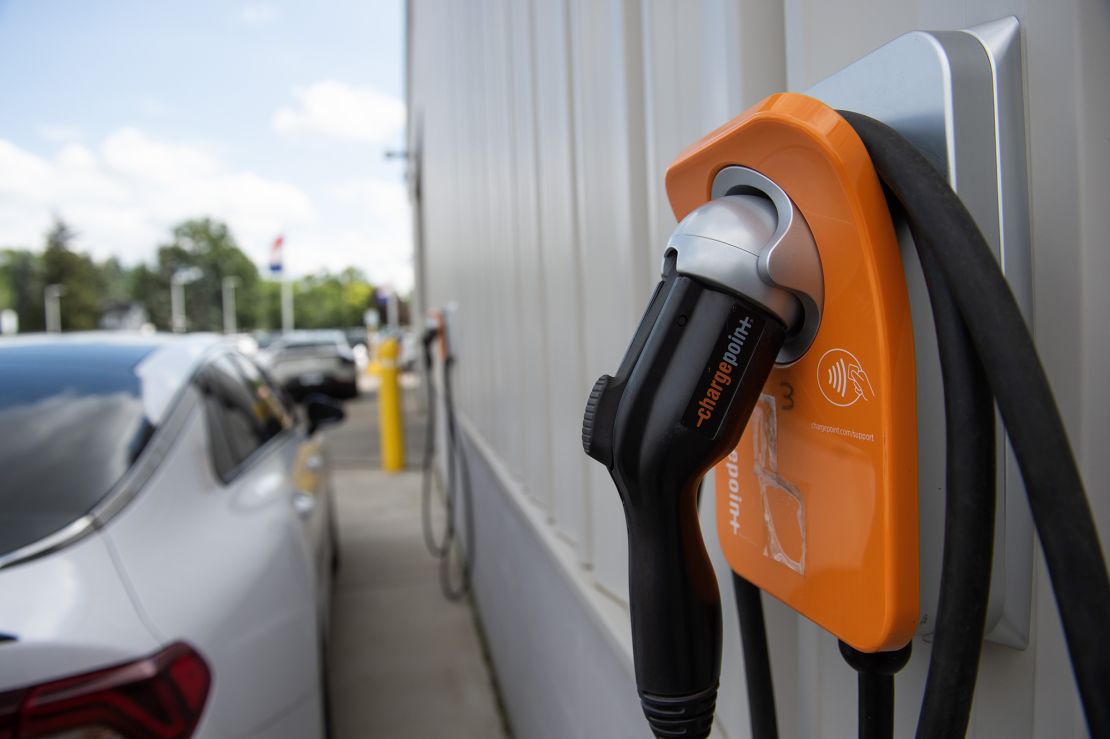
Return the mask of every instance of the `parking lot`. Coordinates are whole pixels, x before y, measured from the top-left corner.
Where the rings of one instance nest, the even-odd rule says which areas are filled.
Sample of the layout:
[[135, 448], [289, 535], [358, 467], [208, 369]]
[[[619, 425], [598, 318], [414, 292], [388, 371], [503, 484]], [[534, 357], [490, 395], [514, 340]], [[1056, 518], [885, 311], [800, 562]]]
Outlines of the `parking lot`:
[[450, 603], [440, 594], [437, 563], [424, 548], [420, 527], [420, 465], [424, 431], [421, 389], [408, 381], [404, 396], [408, 471], [391, 475], [380, 470], [376, 396], [370, 392], [346, 404], [348, 419], [328, 435], [334, 473], [342, 564], [333, 593], [329, 664], [333, 738], [364, 739], [368, 737], [495, 738], [507, 735], [473, 612], [468, 603]]

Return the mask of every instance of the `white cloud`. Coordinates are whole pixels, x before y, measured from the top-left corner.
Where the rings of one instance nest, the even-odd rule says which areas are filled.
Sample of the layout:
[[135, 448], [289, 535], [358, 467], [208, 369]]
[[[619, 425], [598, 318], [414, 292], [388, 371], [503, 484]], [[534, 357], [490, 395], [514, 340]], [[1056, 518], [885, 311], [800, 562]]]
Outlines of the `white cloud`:
[[403, 226], [392, 233], [384, 233], [371, 229], [292, 229], [286, 234], [285, 255], [287, 267], [292, 274], [305, 274], [324, 269], [336, 271], [353, 266], [362, 270], [374, 284], [391, 286], [403, 293], [411, 290], [413, 283], [411, 242], [406, 221], [402, 220]]
[[377, 284], [390, 284], [404, 292], [413, 284], [411, 230], [407, 193], [403, 182], [367, 179], [349, 180], [326, 186], [318, 193], [328, 212], [319, 214], [311, 197], [293, 183], [231, 168], [206, 148], [158, 139], [137, 128], [129, 127], [112, 132], [96, 147], [71, 142], [45, 158], [0, 138], [0, 246], [40, 248], [54, 213], [63, 217], [77, 233], [77, 246], [101, 258], [116, 255], [128, 263], [151, 260], [156, 246], [167, 241], [170, 226], [188, 217], [208, 216], [227, 221], [242, 249], [264, 269], [270, 243], [279, 232], [286, 236], [286, 268], [293, 275], [358, 266]]
[[278, 10], [271, 5], [262, 3], [257, 3], [244, 6], [239, 15], [240, 20], [247, 25], [252, 26], [264, 25], [275, 21], [279, 15]]
[[291, 183], [232, 169], [203, 148], [158, 140], [135, 128], [123, 128], [111, 134], [95, 150], [75, 143], [63, 147], [52, 157], [41, 157], [0, 138], [0, 245], [39, 248], [54, 213], [66, 219], [78, 234], [77, 245], [101, 258], [114, 255], [130, 263], [151, 258], [155, 245], [166, 241], [170, 226], [189, 217], [208, 216], [227, 221], [246, 253], [261, 259], [266, 245], [281, 229], [312, 224], [317, 214], [310, 196]]
[[0, 197], [0, 204], [6, 203], [10, 196], [18, 196], [24, 193], [32, 197], [43, 197], [48, 194], [52, 173], [50, 164], [36, 156], [19, 148], [7, 141], [0, 139]]
[[64, 167], [73, 170], [94, 170], [97, 165], [97, 160], [95, 156], [89, 149], [82, 145], [76, 144], [71, 144], [64, 147], [58, 152], [57, 159], [58, 163]]
[[285, 106], [275, 112], [271, 123], [275, 130], [283, 134], [311, 133], [344, 139], [366, 141], [381, 141], [399, 132], [405, 123], [405, 105], [401, 100], [384, 94], [372, 88], [351, 86], [335, 80], [326, 80], [292, 91], [296, 102], [293, 106]]
[[127, 127], [110, 134], [104, 142], [102, 149], [106, 164], [117, 173], [134, 179], [167, 183], [177, 181], [202, 179], [213, 175], [221, 168], [216, 159], [202, 149], [194, 146], [159, 142], [136, 128]]
[[413, 283], [411, 220], [407, 191], [403, 182], [366, 179], [339, 181], [326, 190], [332, 201], [364, 215], [358, 227], [336, 228], [309, 228], [291, 231], [286, 238], [286, 260], [293, 273], [305, 273], [324, 268], [335, 271], [352, 265], [364, 271], [374, 284], [392, 286], [403, 293], [411, 290]]

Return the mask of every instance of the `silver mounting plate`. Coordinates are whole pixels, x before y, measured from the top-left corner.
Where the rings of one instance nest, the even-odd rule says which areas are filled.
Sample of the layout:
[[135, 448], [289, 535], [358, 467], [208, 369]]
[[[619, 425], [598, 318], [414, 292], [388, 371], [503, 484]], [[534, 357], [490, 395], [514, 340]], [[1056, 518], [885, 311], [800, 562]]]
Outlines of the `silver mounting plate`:
[[[917, 146], [947, 178], [968, 208], [999, 261], [1028, 323], [1032, 308], [1030, 239], [1024, 105], [1019, 21], [1011, 17], [961, 31], [915, 32], [903, 35], [804, 92], [833, 107], [866, 114], [895, 128]], [[910, 296], [916, 349], [921, 553], [921, 617], [918, 634], [928, 637], [932, 632], [938, 598], [944, 525], [945, 443], [941, 379], [933, 322], [919, 262], [904, 224], [897, 224]], [[1020, 475], [1008, 443], [998, 451], [998, 497], [992, 581], [987, 618], [987, 640], [1022, 649], [1028, 645], [1034, 532]], [[997, 421], [996, 438], [1004, 439], [1001, 423]]]

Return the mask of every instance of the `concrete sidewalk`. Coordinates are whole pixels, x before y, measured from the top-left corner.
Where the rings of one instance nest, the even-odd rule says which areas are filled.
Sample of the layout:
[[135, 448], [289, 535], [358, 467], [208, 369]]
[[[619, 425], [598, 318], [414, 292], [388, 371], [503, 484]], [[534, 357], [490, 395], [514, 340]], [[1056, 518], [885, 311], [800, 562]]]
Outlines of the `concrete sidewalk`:
[[[437, 562], [424, 548], [420, 519], [420, 472], [413, 471], [389, 475], [367, 464], [378, 453], [368, 445], [376, 435], [376, 402], [365, 397], [348, 405], [349, 421], [332, 434], [337, 455], [334, 475], [342, 566], [334, 588], [329, 664], [334, 739], [406, 738], [421, 739], [495, 739], [506, 736], [493, 685], [469, 603], [451, 604], [440, 594]], [[420, 420], [408, 411], [411, 446]], [[419, 450], [410, 447], [410, 463], [419, 461]], [[405, 410], [410, 411], [416, 406], [409, 392]]]

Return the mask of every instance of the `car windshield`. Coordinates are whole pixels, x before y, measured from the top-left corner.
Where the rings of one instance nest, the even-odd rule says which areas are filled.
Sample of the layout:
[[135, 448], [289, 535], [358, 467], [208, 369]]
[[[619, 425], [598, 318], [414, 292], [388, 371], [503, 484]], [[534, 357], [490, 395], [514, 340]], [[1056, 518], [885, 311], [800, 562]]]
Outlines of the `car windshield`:
[[154, 430], [143, 409], [140, 379], [133, 369], [153, 346], [114, 346], [55, 344], [0, 347], [0, 556], [37, 541], [69, 525], [93, 508], [113, 487], [136, 460]]
[[323, 339], [319, 340], [307, 340], [290, 342], [280, 347], [286, 351], [293, 351], [305, 349], [327, 348], [332, 349], [339, 349], [339, 344], [334, 340]]

